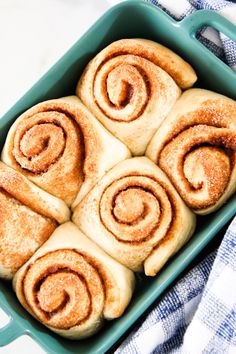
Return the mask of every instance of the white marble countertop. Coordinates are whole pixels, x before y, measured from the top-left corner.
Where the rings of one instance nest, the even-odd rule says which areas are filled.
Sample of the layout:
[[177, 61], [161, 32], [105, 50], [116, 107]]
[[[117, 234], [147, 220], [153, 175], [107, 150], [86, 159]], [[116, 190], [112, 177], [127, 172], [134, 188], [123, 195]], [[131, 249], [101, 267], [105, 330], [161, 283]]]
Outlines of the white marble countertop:
[[[1, 45], [0, 66], [0, 117], [4, 114], [72, 45], [89, 27], [93, 22], [113, 4], [120, 1], [114, 0], [24, 0], [0, 0], [0, 41]], [[18, 353], [27, 354], [41, 354], [45, 352], [29, 337], [24, 335], [5, 347], [0, 348], [0, 354], [14, 354]], [[8, 322], [8, 318], [0, 307], [0, 328], [4, 327]]]

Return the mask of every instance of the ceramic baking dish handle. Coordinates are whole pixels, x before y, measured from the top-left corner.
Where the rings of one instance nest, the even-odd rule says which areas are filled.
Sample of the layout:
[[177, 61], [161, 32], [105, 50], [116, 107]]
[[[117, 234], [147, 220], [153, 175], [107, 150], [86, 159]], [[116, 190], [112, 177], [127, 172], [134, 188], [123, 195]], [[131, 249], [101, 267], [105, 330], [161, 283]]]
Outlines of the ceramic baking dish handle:
[[[13, 317], [11, 311], [11, 307], [9, 306], [9, 302], [7, 301], [6, 294], [5, 295], [3, 291], [1, 292], [0, 293], [0, 302], [1, 306], [0, 309], [5, 312], [9, 319], [9, 321], [4, 327], [0, 328], [0, 347], [4, 346], [10, 343], [14, 340], [22, 335], [28, 331], [25, 328], [19, 324], [21, 323], [15, 318], [13, 321]], [[0, 289], [1, 291], [1, 286]]]
[[11, 319], [7, 325], [0, 329], [0, 347], [4, 346], [10, 343], [14, 340], [19, 337], [25, 332], [23, 328], [19, 326], [16, 322]]
[[208, 10], [199, 10], [201, 11], [197, 11], [184, 19], [180, 22], [182, 28], [185, 29], [194, 40], [198, 40], [196, 38], [197, 31], [203, 27], [204, 26], [208, 26], [212, 27], [226, 35], [228, 37], [235, 42], [236, 42], [236, 26], [222, 16], [212, 11]]

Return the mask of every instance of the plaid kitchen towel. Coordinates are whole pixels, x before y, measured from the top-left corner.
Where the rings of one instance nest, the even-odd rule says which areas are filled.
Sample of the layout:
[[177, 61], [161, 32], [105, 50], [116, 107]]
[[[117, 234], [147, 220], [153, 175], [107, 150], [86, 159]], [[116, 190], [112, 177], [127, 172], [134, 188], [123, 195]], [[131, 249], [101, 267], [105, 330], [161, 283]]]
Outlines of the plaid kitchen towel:
[[[147, 2], [151, 3], [161, 8], [176, 20], [181, 20], [185, 17], [196, 11], [201, 9], [205, 9], [212, 10], [217, 12], [235, 24], [236, 24], [236, 0], [232, 1], [218, 0], [147, 0]], [[232, 69], [236, 71], [236, 43], [235, 43], [223, 34], [217, 31], [211, 27], [204, 27], [199, 33], [197, 37], [203, 44], [222, 60], [228, 64]], [[109, 0], [110, 4], [115, 4], [121, 2], [120, 0]]]
[[117, 350], [115, 354], [145, 354], [154, 353], [163, 354], [168, 353], [195, 354], [204, 353], [219, 354], [224, 353], [231, 354], [236, 353], [236, 216], [225, 235], [218, 252], [214, 252], [209, 255], [198, 265], [194, 268], [169, 291], [147, 316], [142, 323], [139, 328], [136, 328]]

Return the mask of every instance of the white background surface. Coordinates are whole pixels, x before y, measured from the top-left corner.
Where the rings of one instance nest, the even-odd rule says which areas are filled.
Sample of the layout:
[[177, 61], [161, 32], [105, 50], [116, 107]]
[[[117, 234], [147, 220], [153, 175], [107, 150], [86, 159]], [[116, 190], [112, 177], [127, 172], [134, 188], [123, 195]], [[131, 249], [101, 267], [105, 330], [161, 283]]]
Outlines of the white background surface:
[[99, 16], [109, 8], [109, 1], [103, 0], [0, 0], [0, 116], [6, 111], [53, 65], [89, 27]]
[[[89, 27], [103, 13], [110, 7], [109, 1], [103, 0], [0, 0], [0, 117], [4, 114], [65, 52]], [[0, 354], [41, 354], [45, 352], [28, 336], [22, 336], [10, 344], [0, 349]], [[0, 308], [0, 328], [7, 324], [8, 319]]]

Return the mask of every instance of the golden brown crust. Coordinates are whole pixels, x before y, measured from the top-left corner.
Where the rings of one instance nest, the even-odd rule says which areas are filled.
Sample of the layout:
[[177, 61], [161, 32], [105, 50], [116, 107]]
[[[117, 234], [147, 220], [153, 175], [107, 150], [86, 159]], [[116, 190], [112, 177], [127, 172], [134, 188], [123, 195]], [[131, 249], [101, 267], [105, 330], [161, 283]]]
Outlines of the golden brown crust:
[[[50, 193], [66, 201], [69, 205], [73, 202], [84, 179], [84, 175], [88, 170], [92, 173], [96, 173], [97, 166], [94, 160], [92, 165], [91, 155], [96, 152], [97, 144], [95, 135], [88, 122], [77, 107], [66, 102], [54, 100], [38, 104], [23, 114], [15, 124], [14, 132], [9, 140], [6, 148], [11, 159], [11, 165], [45, 190]], [[88, 139], [94, 143], [86, 146], [87, 161], [85, 169], [83, 171], [85, 148], [85, 142]]]
[[[31, 108], [19, 117], [10, 129], [2, 154], [2, 160], [7, 164], [20, 172], [40, 187], [53, 195], [62, 199], [69, 205], [74, 201], [81, 189], [88, 181], [93, 185], [103, 171], [101, 167], [101, 155], [104, 150], [104, 144], [101, 136], [104, 130], [94, 119], [91, 115], [75, 96], [61, 99], [46, 101]], [[122, 149], [125, 149], [122, 144]]]
[[57, 251], [51, 252], [39, 258], [32, 264], [28, 266], [22, 282], [24, 298], [30, 308], [31, 312], [34, 312], [41, 322], [51, 327], [59, 329], [69, 329], [72, 327], [77, 326], [88, 320], [94, 310], [94, 306], [102, 312], [104, 306], [105, 296], [105, 285], [100, 277], [99, 268], [96, 261], [90, 257], [75, 250], [67, 249], [61, 249]]
[[98, 330], [105, 318], [109, 319], [121, 316], [130, 299], [133, 290], [134, 278], [132, 272], [122, 266], [108, 256], [81, 233], [76, 226], [69, 222], [57, 228], [51, 237], [18, 272], [14, 279], [14, 286], [18, 297], [22, 305], [36, 318], [58, 334], [75, 339], [87, 337]]
[[139, 244], [149, 240], [161, 225], [165, 218], [169, 219], [168, 225], [166, 231], [173, 227], [172, 222], [172, 211], [175, 215], [175, 210], [172, 206], [171, 200], [176, 203], [173, 194], [168, 190], [168, 186], [161, 184], [153, 175], [145, 175], [135, 170], [128, 175], [116, 180], [104, 189], [99, 204], [99, 214], [100, 220], [105, 229], [114, 236], [114, 238], [120, 242], [131, 244]]
[[85, 104], [91, 111], [102, 123], [109, 130], [129, 147], [134, 155], [142, 155], [144, 152], [148, 143], [163, 119], [168, 113], [181, 92], [177, 84], [183, 88], [191, 86], [196, 80], [196, 75], [193, 69], [183, 60], [168, 49], [154, 42], [142, 39], [123, 39], [111, 44], [100, 52], [87, 66], [77, 86], [77, 94]]
[[[56, 220], [51, 218], [50, 212], [45, 209], [47, 203], [37, 203], [37, 199], [32, 199], [33, 194], [28, 187], [27, 182], [20, 174], [6, 167], [1, 162], [0, 167], [0, 263], [1, 267], [13, 273], [28, 260], [38, 247], [44, 243], [56, 228], [57, 224]], [[0, 275], [4, 277], [4, 272]]]
[[2, 267], [9, 270], [14, 273], [29, 259], [39, 246], [45, 242], [55, 229], [57, 225], [56, 222], [37, 213], [25, 206], [1, 189], [0, 190], [0, 263]]
[[[116, 259], [134, 271], [140, 271], [144, 265], [146, 275], [154, 275], [160, 269], [171, 255], [183, 244], [188, 240], [194, 230], [195, 219], [193, 215], [184, 204], [162, 171], [146, 158], [142, 157], [124, 161], [114, 167], [94, 188], [77, 207], [73, 215], [73, 221], [91, 238]], [[151, 254], [158, 254], [160, 246], [167, 250], [165, 259], [158, 259], [147, 269], [145, 264]]]
[[20, 173], [0, 162], [0, 277], [12, 277], [12, 274], [29, 259], [32, 255], [49, 237], [55, 229], [58, 223], [62, 223], [69, 220], [70, 216], [70, 212], [64, 202], [56, 198], [41, 190]]
[[[196, 74], [193, 68], [185, 61], [175, 53], [166, 47], [153, 41], [144, 39], [135, 38], [131, 39], [123, 39], [116, 41], [112, 43], [102, 51], [106, 53], [107, 60], [112, 58], [123, 55], [132, 55], [147, 59], [167, 72], [182, 89], [187, 89], [193, 85], [197, 78]], [[96, 56], [94, 60], [98, 68], [102, 65], [104, 60], [99, 59], [98, 60]], [[87, 66], [86, 71], [89, 70]]]
[[189, 207], [200, 213], [207, 213], [214, 210], [221, 205], [224, 200], [230, 196], [235, 188], [232, 185], [235, 177], [236, 147], [236, 103], [232, 100], [220, 95], [204, 90], [194, 89], [185, 92], [173, 109], [169, 117], [165, 120], [148, 147], [146, 154], [164, 170], [171, 180], [182, 197]]
[[[54, 219], [60, 223], [68, 221], [70, 214], [68, 209], [63, 202], [55, 198], [50, 196], [45, 193], [40, 193], [41, 191], [30, 182], [20, 173], [0, 162], [0, 188], [19, 202], [35, 212], [49, 218]], [[62, 210], [55, 210], [53, 203], [54, 201], [59, 202], [58, 207]]]

